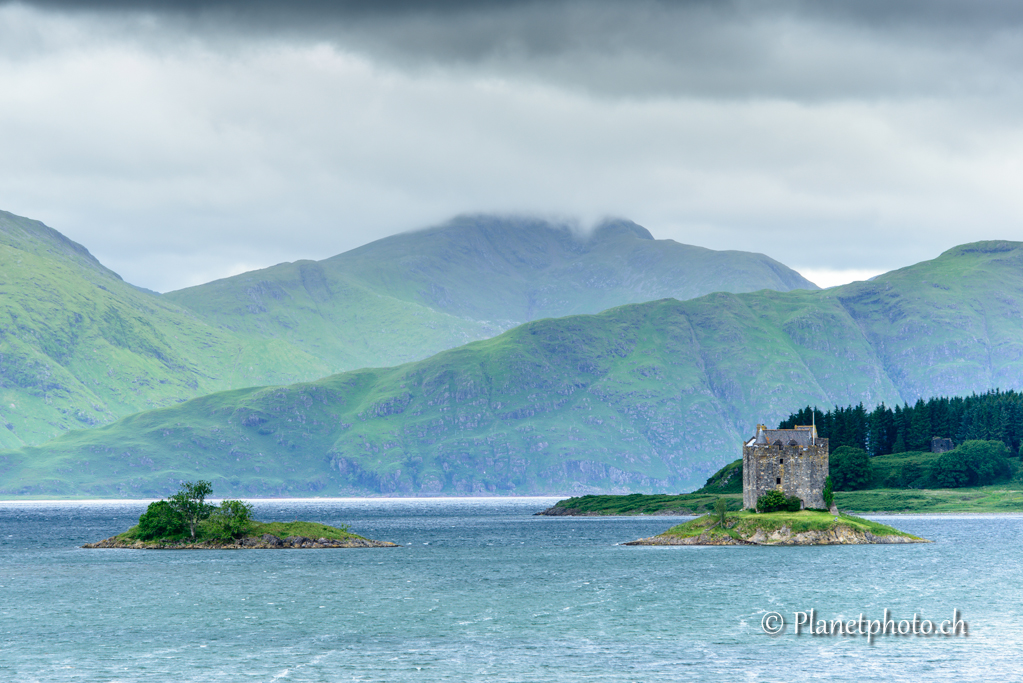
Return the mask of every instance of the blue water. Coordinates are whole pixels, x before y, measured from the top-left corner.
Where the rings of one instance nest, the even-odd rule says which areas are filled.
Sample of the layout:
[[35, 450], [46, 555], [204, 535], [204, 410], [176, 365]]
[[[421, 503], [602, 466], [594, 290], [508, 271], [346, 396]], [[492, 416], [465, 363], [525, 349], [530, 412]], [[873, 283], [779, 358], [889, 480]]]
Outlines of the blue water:
[[[0, 681], [909, 681], [1018, 680], [1023, 664], [1022, 516], [873, 516], [936, 542], [928, 545], [779, 548], [723, 547], [624, 547], [615, 543], [660, 533], [680, 518], [552, 518], [531, 516], [554, 499], [374, 500], [256, 502], [256, 516], [265, 521], [299, 519], [348, 524], [359, 534], [404, 545], [398, 549], [182, 551], [83, 550], [76, 546], [116, 534], [135, 522], [146, 503], [0, 503]], [[865, 637], [795, 635], [792, 628], [773, 638], [760, 629], [764, 613], [777, 610], [791, 622], [795, 612], [812, 609], [827, 619], [881, 618], [886, 607], [899, 619], [946, 620], [956, 608], [968, 624], [969, 636], [883, 636], [869, 645]]]

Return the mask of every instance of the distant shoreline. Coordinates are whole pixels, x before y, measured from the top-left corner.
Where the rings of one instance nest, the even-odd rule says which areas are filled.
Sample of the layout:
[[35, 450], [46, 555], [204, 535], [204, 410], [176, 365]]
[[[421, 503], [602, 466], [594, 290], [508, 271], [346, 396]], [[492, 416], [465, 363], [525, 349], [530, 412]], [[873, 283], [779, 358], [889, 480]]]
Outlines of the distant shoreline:
[[[842, 511], [862, 514], [1023, 514], [1023, 489], [1011, 488], [1005, 485], [951, 489], [872, 489], [857, 491], [835, 491], [835, 503]], [[548, 516], [576, 516], [697, 515], [709, 512], [720, 497], [725, 499], [731, 512], [742, 509], [742, 494], [733, 491], [713, 493], [702, 490], [698, 493], [671, 495], [659, 494], [591, 495], [564, 499], [538, 514]]]
[[[548, 501], [564, 499], [565, 495], [528, 496], [424, 496], [420, 497], [402, 496], [333, 497], [311, 498], [307, 497], [297, 498], [253, 498], [243, 497], [234, 499], [252, 503], [285, 502], [373, 501], [457, 501], [480, 500], [505, 501]], [[70, 498], [25, 497], [23, 498], [0, 499], [0, 505], [11, 504], [43, 503], [132, 504], [150, 503], [161, 499], [159, 498]], [[222, 499], [210, 497], [211, 502], [219, 503]]]

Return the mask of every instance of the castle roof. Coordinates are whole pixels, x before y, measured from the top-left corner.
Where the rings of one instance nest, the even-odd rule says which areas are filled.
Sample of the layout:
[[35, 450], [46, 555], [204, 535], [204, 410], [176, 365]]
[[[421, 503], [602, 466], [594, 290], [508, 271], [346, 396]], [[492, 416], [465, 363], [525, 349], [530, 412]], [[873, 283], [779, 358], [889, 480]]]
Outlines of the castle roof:
[[780, 441], [782, 445], [795, 445], [807, 447], [813, 445], [817, 437], [815, 426], [798, 425], [791, 429], [768, 429], [763, 425], [758, 425], [756, 436], [749, 440], [747, 445], [756, 446], [764, 446], [775, 445]]

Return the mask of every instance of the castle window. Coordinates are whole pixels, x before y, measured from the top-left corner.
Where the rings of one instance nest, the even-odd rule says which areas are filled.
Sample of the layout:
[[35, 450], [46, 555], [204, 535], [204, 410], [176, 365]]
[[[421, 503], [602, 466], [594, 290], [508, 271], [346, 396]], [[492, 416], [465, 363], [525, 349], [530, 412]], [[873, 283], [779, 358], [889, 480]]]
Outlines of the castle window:
[[782, 458], [779, 459], [779, 464], [783, 464], [784, 463], [784, 459]]
[[776, 479], [776, 484], [780, 485], [781, 483], [781, 478], [779, 477], [777, 478]]

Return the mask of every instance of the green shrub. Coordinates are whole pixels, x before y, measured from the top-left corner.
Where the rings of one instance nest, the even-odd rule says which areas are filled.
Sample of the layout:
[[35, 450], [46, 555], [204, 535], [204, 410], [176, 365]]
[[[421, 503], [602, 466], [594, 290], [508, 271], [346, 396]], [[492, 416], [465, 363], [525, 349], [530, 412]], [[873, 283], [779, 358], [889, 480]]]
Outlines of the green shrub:
[[137, 537], [142, 540], [182, 537], [189, 532], [189, 527], [183, 516], [169, 503], [165, 499], [151, 503], [148, 507], [147, 511], [140, 516], [137, 529]]
[[921, 465], [915, 462], [911, 462], [904, 465], [899, 472], [898, 483], [898, 488], [913, 489], [923, 488], [927, 485], [928, 474], [927, 470]]
[[1003, 442], [974, 440], [965, 442], [953, 450], [941, 455], [933, 467], [932, 474], [933, 480], [941, 488], [956, 488], [968, 486], [981, 486], [1009, 479], [1011, 475], [1011, 469], [1007, 459], [1009, 452]]
[[829, 457], [830, 476], [832, 477], [834, 490], [845, 491], [862, 490], [868, 488], [871, 478], [870, 460], [867, 454], [863, 449], [847, 446], [843, 446], [836, 449]]
[[802, 507], [802, 502], [800, 498], [794, 495], [786, 497], [782, 491], [776, 490], [772, 490], [758, 498], [756, 509], [761, 513], [781, 511], [799, 511]]
[[833, 504], [834, 496], [833, 481], [830, 475], [826, 477], [822, 494], [825, 506], [829, 511]]
[[202, 521], [200, 525], [200, 534], [203, 538], [213, 540], [230, 540], [241, 536], [248, 530], [251, 520], [252, 506], [238, 500], [223, 500], [221, 505], [213, 510], [209, 517]]

